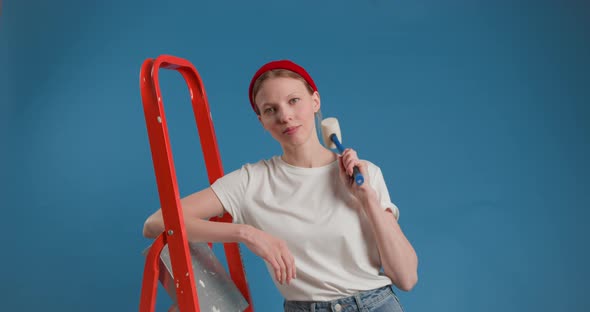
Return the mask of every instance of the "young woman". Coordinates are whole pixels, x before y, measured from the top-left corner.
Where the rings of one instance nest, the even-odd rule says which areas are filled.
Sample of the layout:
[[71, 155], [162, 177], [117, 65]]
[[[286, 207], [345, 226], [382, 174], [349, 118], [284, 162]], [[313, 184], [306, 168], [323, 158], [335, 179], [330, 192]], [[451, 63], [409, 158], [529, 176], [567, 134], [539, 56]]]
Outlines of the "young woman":
[[[381, 170], [375, 164], [358, 158], [355, 150], [347, 149], [339, 156], [322, 145], [316, 130], [315, 118], [320, 115], [321, 100], [316, 85], [305, 69], [286, 59], [265, 64], [256, 72], [250, 84], [249, 97], [253, 109], [262, 125], [282, 147], [282, 155], [243, 166], [219, 179], [208, 188], [181, 199], [189, 242], [242, 242], [254, 253], [263, 258], [279, 290], [285, 298], [284, 309], [288, 311], [403, 311], [391, 285], [405, 291], [411, 290], [417, 282], [417, 255], [396, 221], [399, 215], [398, 209], [391, 201]], [[165, 229], [159, 209], [145, 221], [144, 236], [154, 238]], [[211, 217], [225, 213], [230, 213], [234, 220], [232, 224], [206, 221]], [[361, 186], [356, 185], [351, 177], [356, 165], [366, 180]]]

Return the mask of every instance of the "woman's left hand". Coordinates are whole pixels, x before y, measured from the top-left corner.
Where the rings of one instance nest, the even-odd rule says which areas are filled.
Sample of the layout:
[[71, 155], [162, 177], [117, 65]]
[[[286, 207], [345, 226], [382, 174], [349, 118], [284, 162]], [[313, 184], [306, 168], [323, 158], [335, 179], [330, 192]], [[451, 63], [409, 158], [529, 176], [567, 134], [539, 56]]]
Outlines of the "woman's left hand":
[[[373, 190], [370, 186], [370, 183], [367, 163], [359, 159], [356, 151], [347, 147], [339, 158], [340, 170], [340, 180], [346, 185], [349, 190], [358, 200], [363, 201], [366, 199]], [[360, 173], [363, 175], [364, 181], [360, 186], [355, 183], [353, 175], [353, 171], [355, 166], [359, 168]]]

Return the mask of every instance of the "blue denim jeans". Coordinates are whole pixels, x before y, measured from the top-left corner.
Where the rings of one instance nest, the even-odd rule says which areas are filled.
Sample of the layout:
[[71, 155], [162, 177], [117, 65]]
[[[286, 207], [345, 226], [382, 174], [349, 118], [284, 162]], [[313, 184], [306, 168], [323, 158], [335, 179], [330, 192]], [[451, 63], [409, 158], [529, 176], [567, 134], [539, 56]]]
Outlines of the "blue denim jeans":
[[338, 299], [330, 301], [284, 301], [284, 312], [360, 312], [403, 312], [403, 309], [391, 286], [385, 286], [377, 289], [361, 292], [353, 296]]

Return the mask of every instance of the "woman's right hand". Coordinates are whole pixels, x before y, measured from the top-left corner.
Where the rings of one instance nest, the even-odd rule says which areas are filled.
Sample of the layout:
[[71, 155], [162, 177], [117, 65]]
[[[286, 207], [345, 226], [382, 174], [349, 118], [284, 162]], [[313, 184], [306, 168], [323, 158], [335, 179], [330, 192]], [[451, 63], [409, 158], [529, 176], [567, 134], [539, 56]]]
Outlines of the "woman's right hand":
[[296, 270], [293, 256], [287, 246], [286, 242], [251, 226], [245, 243], [248, 248], [257, 255], [269, 263], [274, 269], [276, 280], [282, 285], [285, 281], [288, 285], [292, 279], [296, 278]]

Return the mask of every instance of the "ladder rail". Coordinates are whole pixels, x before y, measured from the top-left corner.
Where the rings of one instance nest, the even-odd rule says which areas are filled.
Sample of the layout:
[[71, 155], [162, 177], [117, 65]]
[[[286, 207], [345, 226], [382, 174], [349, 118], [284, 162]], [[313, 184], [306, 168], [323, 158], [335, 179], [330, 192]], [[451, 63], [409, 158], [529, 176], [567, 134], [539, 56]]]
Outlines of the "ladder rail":
[[143, 278], [139, 311], [144, 312], [155, 312], [155, 307], [158, 282], [160, 272], [159, 257], [162, 250], [166, 242], [166, 235], [159, 235], [151, 246], [147, 255], [145, 265]]
[[[224, 174], [206, 94], [201, 78], [194, 66], [187, 60], [169, 55], [161, 55], [154, 59], [146, 59], [141, 67], [140, 78], [140, 86], [146, 123], [164, 222], [165, 230], [156, 240], [147, 256], [141, 295], [140, 312], [153, 312], [158, 278], [158, 258], [164, 245], [168, 242], [179, 309], [183, 312], [200, 311], [191, 262], [174, 165], [158, 76], [160, 68], [178, 71], [184, 78], [190, 93], [192, 106], [197, 126], [210, 185]], [[253, 312], [252, 301], [246, 278], [238, 243], [223, 243], [231, 278], [249, 304], [246, 312]], [[231, 216], [227, 213], [222, 217], [210, 218], [211, 221], [232, 222]]]

